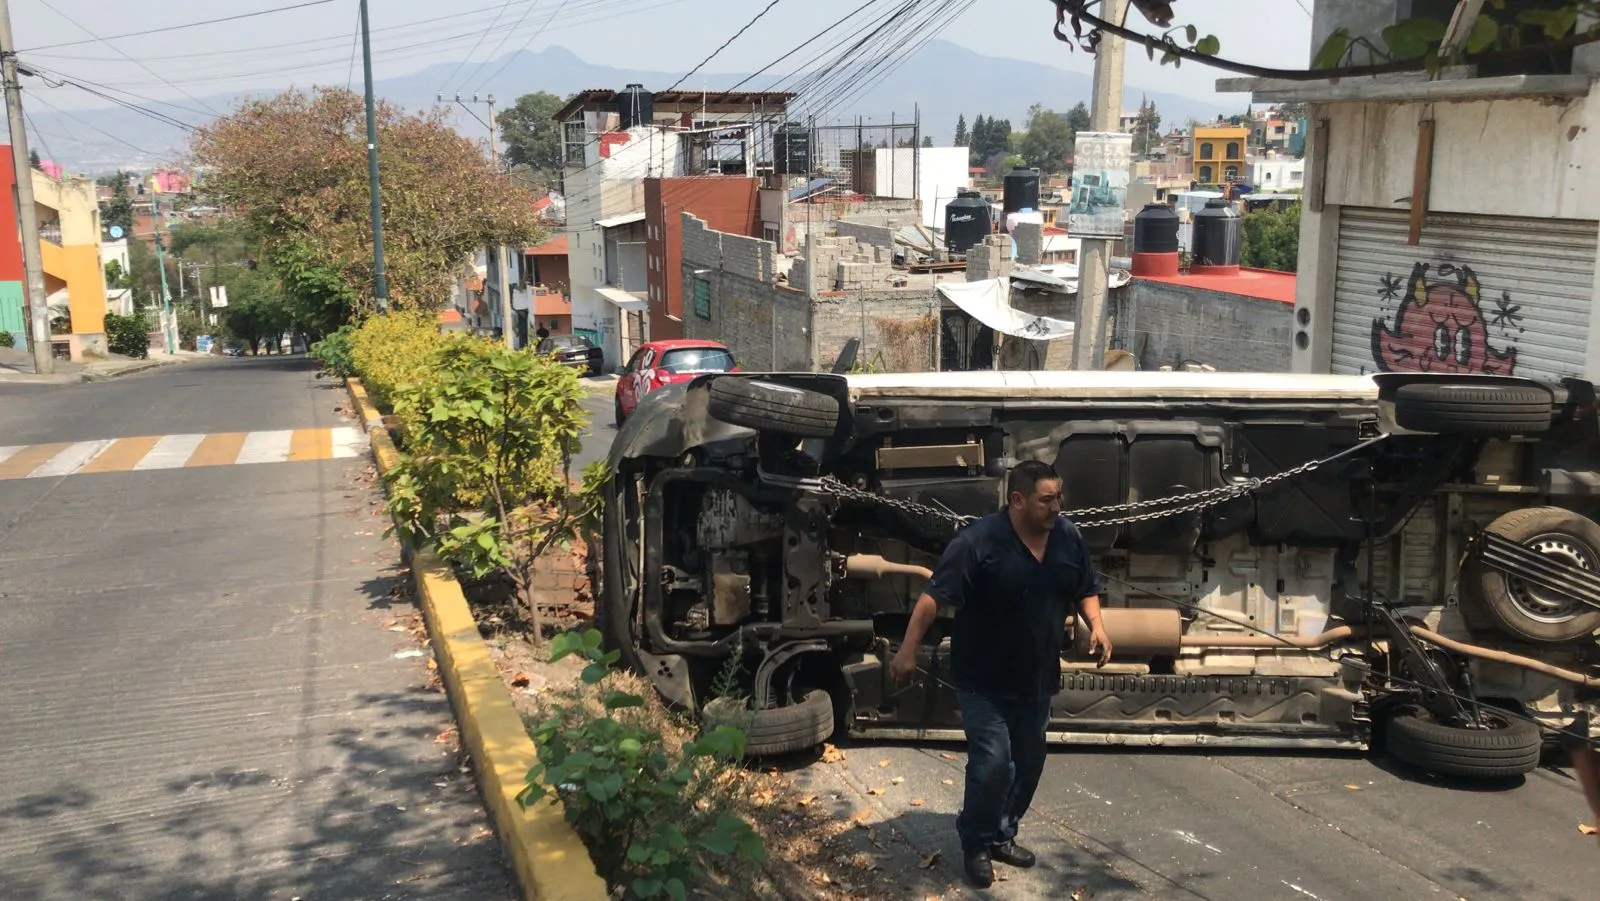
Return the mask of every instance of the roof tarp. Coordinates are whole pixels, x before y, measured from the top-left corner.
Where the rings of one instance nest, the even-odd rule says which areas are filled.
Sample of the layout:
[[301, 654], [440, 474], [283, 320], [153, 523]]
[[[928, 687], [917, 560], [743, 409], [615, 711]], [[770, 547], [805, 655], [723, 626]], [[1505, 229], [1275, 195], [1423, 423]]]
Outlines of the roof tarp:
[[1003, 277], [963, 283], [952, 282], [938, 284], [938, 293], [983, 324], [1003, 334], [1039, 340], [1050, 340], [1072, 338], [1075, 328], [1073, 322], [1027, 313], [1010, 306], [1010, 280]]

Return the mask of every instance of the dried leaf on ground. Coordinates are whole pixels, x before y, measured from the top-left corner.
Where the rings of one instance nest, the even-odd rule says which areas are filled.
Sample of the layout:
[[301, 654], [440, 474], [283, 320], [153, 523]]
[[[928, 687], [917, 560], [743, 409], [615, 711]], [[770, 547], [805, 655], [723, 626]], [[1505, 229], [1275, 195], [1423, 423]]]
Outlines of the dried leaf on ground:
[[1070, 895], [1071, 901], [1089, 901], [1093, 896], [1092, 891], [1086, 886], [1080, 886], [1073, 889]]
[[1577, 828], [1581, 834], [1588, 835], [1593, 835], [1597, 834], [1597, 830], [1595, 826], [1587, 824], [1580, 823]]
[[899, 776], [892, 778], [891, 783], [896, 785], [904, 783], [905, 780], [904, 777]]
[[799, 807], [808, 807], [813, 803], [818, 800], [818, 795], [812, 795], [801, 799], [797, 802]]
[[1345, 784], [1344, 787], [1349, 790], [1354, 791], [1358, 791], [1362, 790], [1360, 786], [1355, 784]]
[[510, 684], [514, 687], [526, 687], [530, 682], [530, 675], [526, 672], [520, 671], [513, 675]]
[[842, 762], [845, 758], [844, 752], [833, 745], [824, 743], [821, 758], [822, 762], [827, 763], [833, 763]]
[[943, 759], [951, 761], [957, 760], [959, 758], [955, 755], [950, 753], [946, 753], [942, 752], [939, 756]]
[[925, 803], [923, 799], [919, 798], [913, 798], [909, 803], [911, 807], [922, 807]]
[[942, 784], [947, 785], [945, 786], [950, 786], [954, 785], [954, 779], [946, 779], [942, 780]]
[[889, 766], [891, 762], [890, 758], [884, 758], [879, 761], [877, 765], [880, 767], [885, 767]]
[[885, 789], [878, 787], [867, 788], [867, 794], [875, 796], [884, 794]]
[[940, 859], [942, 852], [937, 849], [923, 858], [919, 864], [919, 868], [924, 870], [929, 869], [935, 865]]

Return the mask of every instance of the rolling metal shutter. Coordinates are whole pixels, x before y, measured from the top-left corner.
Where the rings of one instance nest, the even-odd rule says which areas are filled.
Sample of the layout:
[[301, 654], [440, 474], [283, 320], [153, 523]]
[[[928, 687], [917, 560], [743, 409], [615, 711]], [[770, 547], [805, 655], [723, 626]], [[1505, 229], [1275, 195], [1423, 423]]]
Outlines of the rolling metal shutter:
[[1586, 221], [1432, 214], [1427, 217], [1419, 246], [1407, 246], [1408, 212], [1346, 207], [1340, 213], [1331, 368], [1334, 373], [1363, 374], [1378, 371], [1475, 372], [1552, 379], [1584, 375], [1600, 223]]

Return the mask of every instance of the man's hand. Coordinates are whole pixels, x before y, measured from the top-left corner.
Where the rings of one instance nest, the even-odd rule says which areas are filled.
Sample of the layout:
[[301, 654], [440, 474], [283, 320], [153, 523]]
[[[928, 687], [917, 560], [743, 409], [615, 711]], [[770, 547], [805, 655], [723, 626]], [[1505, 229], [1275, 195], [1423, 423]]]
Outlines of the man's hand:
[[890, 665], [890, 676], [893, 683], [897, 685], [910, 679], [916, 673], [917, 665], [914, 645], [903, 645], [893, 658]]
[[1091, 621], [1091, 630], [1088, 649], [1091, 656], [1098, 653], [1100, 665], [1108, 663], [1111, 658], [1113, 647], [1100, 620], [1097, 618]]

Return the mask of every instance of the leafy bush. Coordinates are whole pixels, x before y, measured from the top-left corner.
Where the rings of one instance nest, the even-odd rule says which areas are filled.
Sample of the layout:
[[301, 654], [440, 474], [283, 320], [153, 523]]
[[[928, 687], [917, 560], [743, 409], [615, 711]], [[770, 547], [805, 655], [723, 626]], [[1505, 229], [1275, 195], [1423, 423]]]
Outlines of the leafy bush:
[[11, 348], [15, 347], [15, 340], [13, 334], [8, 330], [0, 330], [0, 347]]
[[[676, 749], [669, 748], [660, 730], [652, 727], [642, 712], [646, 702], [639, 694], [609, 689], [603, 693], [603, 716], [565, 704], [531, 730], [539, 760], [530, 770], [517, 800], [524, 806], [544, 798], [562, 804], [565, 818], [585, 841], [600, 875], [628, 899], [682, 898], [704, 877], [703, 856], [759, 862], [767, 857], [763, 840], [745, 820], [724, 811], [719, 804], [703, 804], [705, 785], [744, 753], [744, 735], [737, 729], [724, 725]], [[576, 652], [589, 661], [581, 679], [592, 686], [607, 678], [619, 652], [601, 650], [601, 633], [591, 630], [560, 635], [553, 644], [552, 662]]]
[[370, 316], [350, 334], [351, 360], [373, 400], [380, 408], [391, 409], [395, 393], [400, 387], [417, 380], [427, 373], [432, 355], [447, 339], [441, 334], [435, 314], [427, 311], [413, 310]]
[[104, 323], [108, 351], [132, 358], [146, 358], [148, 354], [148, 335], [143, 317], [138, 315], [126, 316], [110, 313], [106, 313]]
[[322, 365], [322, 372], [329, 375], [348, 378], [356, 374], [352, 351], [352, 334], [354, 327], [350, 325], [345, 325], [311, 345], [307, 354]]
[[585, 393], [574, 371], [547, 358], [510, 350], [487, 340], [452, 340], [423, 365], [430, 376], [399, 388], [394, 408], [406, 431], [406, 448], [400, 464], [387, 474], [388, 509], [411, 544], [435, 546], [445, 559], [469, 569], [477, 578], [504, 569], [538, 639], [539, 614], [533, 591], [533, 564], [544, 551], [559, 543], [565, 550], [597, 514], [599, 489], [607, 474], [602, 463], [585, 473], [585, 490], [573, 491], [570, 462], [588, 418], [580, 403]]
[[1286, 209], [1280, 210], [1273, 207], [1247, 212], [1242, 221], [1241, 264], [1251, 267], [1289, 272], [1297, 271], [1301, 206], [1297, 201]]

